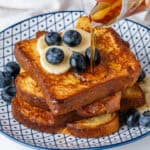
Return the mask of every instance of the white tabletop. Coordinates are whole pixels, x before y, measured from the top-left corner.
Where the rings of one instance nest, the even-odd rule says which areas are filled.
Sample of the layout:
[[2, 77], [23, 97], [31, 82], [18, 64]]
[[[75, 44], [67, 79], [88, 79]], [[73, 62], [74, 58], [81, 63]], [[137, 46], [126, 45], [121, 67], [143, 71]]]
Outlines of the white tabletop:
[[[80, 2], [79, 0], [70, 0], [72, 1], [64, 0], [57, 0], [53, 1], [53, 5], [49, 5], [49, 0], [40, 1], [36, 1], [36, 3], [35, 4], [35, 0], [0, 0], [0, 31], [1, 31], [7, 27], [19, 21], [31, 16], [47, 12], [57, 10], [70, 10], [72, 9], [77, 10], [81, 9]], [[118, 147], [112, 149], [115, 150], [149, 150], [150, 144], [150, 136], [149, 136], [133, 143]], [[0, 149], [3, 150], [31, 150], [31, 148], [25, 146], [14, 142], [15, 141], [12, 141], [3, 135], [0, 134]], [[147, 13], [143, 13], [139, 15], [129, 18], [145, 25], [150, 25], [150, 15], [147, 15]]]

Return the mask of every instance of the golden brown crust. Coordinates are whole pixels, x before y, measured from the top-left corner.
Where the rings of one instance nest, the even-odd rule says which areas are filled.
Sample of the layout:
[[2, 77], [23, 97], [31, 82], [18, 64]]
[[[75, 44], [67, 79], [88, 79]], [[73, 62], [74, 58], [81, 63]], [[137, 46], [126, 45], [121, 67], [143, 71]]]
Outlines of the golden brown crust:
[[[37, 39], [27, 40], [19, 42], [15, 45], [15, 54], [16, 58], [25, 71], [38, 83], [42, 90], [47, 103], [49, 107], [55, 115], [58, 115], [66, 113], [79, 108], [80, 107], [89, 104], [98, 99], [100, 99], [112, 94], [134, 84], [136, 81], [140, 73], [140, 64], [136, 61], [135, 56], [131, 53], [129, 49], [122, 41], [116, 32], [110, 28], [106, 29], [101, 29], [97, 30], [97, 42], [98, 47], [101, 51], [101, 55], [102, 59], [101, 63], [95, 67], [95, 74], [93, 75], [88, 73], [84, 73], [79, 76], [87, 80], [84, 83], [79, 77], [75, 76], [73, 72], [68, 72], [60, 75], [56, 75], [48, 74], [41, 66], [39, 62], [39, 56], [36, 50]], [[67, 82], [68, 80], [72, 81], [72, 85]]]
[[102, 114], [108, 113], [112, 113], [117, 111], [120, 110], [120, 104], [121, 96], [121, 92], [118, 92], [110, 96], [100, 100], [98, 100], [90, 104], [80, 108], [77, 110], [76, 110], [78, 115], [85, 117], [91, 117], [96, 116]]
[[[120, 106], [120, 99], [121, 95], [120, 92], [118, 92], [112, 95], [101, 100], [98, 100], [88, 105], [82, 107], [77, 110], [76, 109], [77, 114], [83, 117], [90, 117], [101, 114], [114, 112], [120, 109], [120, 107], [122, 112], [123, 111], [132, 108], [140, 107], [140, 106], [144, 105], [145, 101], [144, 94], [142, 90], [139, 86], [138, 84], [133, 85], [133, 86], [126, 89], [122, 92], [121, 105], [121, 107]], [[17, 95], [20, 99], [24, 98], [25, 101], [31, 105], [34, 106], [41, 108], [45, 110], [49, 110], [49, 108], [43, 95], [35, 81], [28, 76], [26, 72], [23, 72], [18, 75], [16, 79], [16, 83]]]
[[36, 33], [36, 37], [38, 38], [47, 33], [46, 31], [40, 31]]
[[[21, 113], [21, 108], [22, 108], [16, 99], [15, 97], [12, 101], [11, 107], [13, 116], [17, 121], [28, 127], [39, 131], [52, 133], [56, 133], [61, 127], [62, 126], [57, 126], [53, 124], [49, 124], [48, 122], [48, 118], [46, 121], [43, 121], [39, 122], [38, 119], [35, 119], [37, 117], [35, 117], [34, 118], [34, 119], [32, 118], [26, 114], [26, 115], [23, 113]], [[34, 116], [36, 116], [34, 114], [33, 112], [33, 114]], [[30, 113], [32, 113], [31, 111]]]
[[[22, 100], [21, 101], [17, 98], [13, 98], [11, 107], [13, 116], [17, 121], [28, 127], [42, 132], [53, 133], [57, 133], [65, 126], [64, 121], [65, 118], [63, 116], [61, 119], [61, 124], [56, 122], [57, 121], [53, 119], [50, 112], [37, 108], [31, 106]], [[67, 125], [67, 130], [73, 135], [80, 137], [98, 137], [111, 134], [118, 130], [119, 126], [118, 117], [117, 114], [112, 120], [104, 124], [99, 125], [92, 128], [89, 125], [89, 128], [84, 128], [84, 125], [83, 128], [81, 123], [79, 126], [73, 123]], [[75, 120], [75, 116], [71, 117]], [[81, 118], [79, 119], [78, 117], [79, 121]]]
[[[41, 108], [45, 110], [49, 110], [49, 109], [48, 105], [47, 105], [42, 92], [35, 81], [30, 77], [28, 76], [26, 72], [22, 72], [24, 73], [21, 73], [17, 76], [16, 81], [17, 97], [20, 99], [22, 99], [31, 105], [34, 106]], [[95, 116], [101, 114], [114, 112], [119, 110], [120, 108], [121, 91], [116, 93], [106, 98], [98, 100], [90, 104], [80, 108], [77, 110], [76, 110], [78, 115], [85, 117], [90, 117]]]
[[17, 97], [13, 98], [11, 107], [12, 109], [12, 113], [15, 119], [19, 122], [25, 125], [26, 126], [36, 130], [52, 133], [54, 133], [59, 129], [65, 126], [67, 122], [72, 122], [72, 121], [80, 119], [80, 117], [76, 116], [74, 112], [69, 113], [65, 115], [59, 116], [53, 116], [53, 114], [49, 111], [44, 110], [37, 107], [34, 107], [32, 106], [22, 99], [16, 98]]
[[124, 111], [131, 108], [136, 108], [141, 106], [145, 104], [145, 99], [144, 94], [142, 90], [138, 84], [133, 85], [135, 86], [129, 87], [122, 92], [121, 105], [121, 109], [119, 110]]
[[[26, 72], [22, 72], [24, 73], [21, 73], [17, 76], [16, 81], [17, 96], [19, 99], [23, 99], [24, 97], [24, 101], [25, 101], [31, 105], [34, 106], [41, 108], [45, 110], [49, 110], [49, 108], [47, 104], [41, 91], [34, 80], [29, 77]], [[98, 100], [87, 106], [85, 106], [76, 110], [78, 115], [84, 117], [90, 117], [95, 116], [101, 114], [114, 112], [119, 110], [120, 108], [120, 104], [121, 94], [122, 93], [118, 92], [114, 94], [113, 95], [106, 98], [103, 99], [105, 100]]]
[[[86, 117], [92, 117], [101, 114], [114, 112], [119, 110], [119, 109], [122, 111], [132, 108], [140, 107], [140, 106], [144, 105], [145, 101], [144, 94], [140, 87], [139, 88], [138, 84], [135, 84], [135, 85], [129, 88], [125, 89], [122, 93], [122, 100], [121, 97], [121, 93], [119, 92], [116, 93], [111, 96], [108, 97], [101, 100], [98, 100], [88, 105], [82, 107], [77, 110], [76, 111], [79, 116]], [[39, 89], [39, 88], [34, 80], [29, 77], [26, 72], [22, 72], [24, 73], [21, 73], [17, 76], [16, 81], [17, 95], [20, 99], [24, 98], [24, 102], [25, 101], [31, 105], [34, 106], [41, 108], [45, 110], [49, 110], [49, 108], [43, 95]], [[121, 100], [121, 109], [120, 108], [120, 98]]]
[[47, 104], [46, 105], [46, 101], [42, 92], [35, 81], [28, 76], [26, 72], [22, 72], [24, 73], [20, 73], [17, 77], [15, 81], [16, 85], [17, 96], [21, 99], [24, 98], [25, 101], [31, 105], [34, 106], [41, 108], [45, 110], [49, 110], [49, 108]]
[[11, 105], [13, 117], [19, 122], [25, 126], [26, 126], [35, 130], [37, 130], [43, 132], [53, 133], [57, 133], [58, 130], [62, 128], [61, 127], [52, 125], [45, 124], [41, 123], [35, 122], [35, 120], [33, 120], [21, 113], [18, 107], [18, 103], [17, 105], [16, 102], [13, 101], [12, 105]]
[[92, 128], [91, 126], [87, 127], [89, 126], [82, 126], [82, 125], [75, 122], [76, 123], [71, 123], [67, 124], [67, 129], [70, 134], [76, 136], [76, 137], [87, 138], [93, 138], [109, 135], [113, 133], [118, 131], [119, 129], [119, 119], [118, 115], [114, 115], [116, 116], [112, 118], [112, 120], [104, 124], [101, 124], [97, 126]]
[[78, 28], [86, 31], [89, 32], [91, 31], [91, 27], [89, 19], [87, 16], [85, 16], [78, 18], [78, 19], [76, 23], [76, 28]]
[[18, 90], [17, 88], [17, 97], [19, 98], [26, 97], [24, 98], [26, 102], [33, 106], [41, 108], [45, 110], [50, 110], [48, 106], [45, 101], [45, 99], [43, 99], [39, 97], [38, 97], [35, 95], [33, 95], [24, 91], [20, 89]]

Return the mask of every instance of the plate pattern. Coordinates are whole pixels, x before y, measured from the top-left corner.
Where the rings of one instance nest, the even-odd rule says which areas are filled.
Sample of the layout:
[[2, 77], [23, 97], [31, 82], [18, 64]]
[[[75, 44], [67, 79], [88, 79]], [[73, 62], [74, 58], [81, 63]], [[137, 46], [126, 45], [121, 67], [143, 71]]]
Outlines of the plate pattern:
[[[4, 102], [0, 96], [0, 131], [6, 135], [13, 138], [17, 141], [28, 145], [33, 147], [47, 149], [73, 149], [86, 148], [84, 149], [93, 148], [97, 149], [102, 148], [108, 148], [130, 142], [140, 138], [150, 133], [150, 128], [141, 127], [141, 126], [133, 128], [129, 128], [126, 126], [121, 127], [120, 130], [112, 135], [99, 138], [78, 138], [62, 134], [49, 134], [36, 131], [28, 128], [16, 122], [11, 113], [11, 107]], [[51, 31], [51, 30], [60, 32], [68, 28], [74, 28], [75, 22], [79, 16], [83, 15], [83, 12], [79, 11], [64, 11], [62, 12], [55, 12], [41, 15], [30, 18], [16, 24], [6, 29], [0, 33], [0, 70], [3, 70], [6, 63], [15, 59], [13, 52], [14, 44], [18, 41], [25, 39], [29, 39], [34, 37], [36, 32], [40, 30], [44, 30]], [[123, 20], [113, 25], [113, 28], [116, 29], [122, 38], [130, 43], [131, 48], [139, 61], [140, 61], [143, 69], [146, 73], [150, 73], [150, 28], [141, 25], [133, 22], [129, 20]]]

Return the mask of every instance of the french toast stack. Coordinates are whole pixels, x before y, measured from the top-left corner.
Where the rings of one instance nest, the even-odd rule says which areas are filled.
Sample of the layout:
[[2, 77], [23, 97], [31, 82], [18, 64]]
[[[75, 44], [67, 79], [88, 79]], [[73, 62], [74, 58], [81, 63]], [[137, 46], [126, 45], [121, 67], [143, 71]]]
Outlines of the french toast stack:
[[[118, 111], [122, 111], [140, 106], [144, 104], [144, 96], [139, 86], [135, 84], [141, 71], [140, 64], [132, 53], [127, 45], [112, 28], [101, 28], [96, 31], [97, 40], [96, 42], [101, 54], [101, 63], [94, 67], [94, 74], [89, 73], [88, 71], [77, 75], [71, 70], [59, 75], [49, 73], [41, 66], [39, 54], [37, 50], [37, 42], [39, 38], [45, 34], [45, 32], [38, 32], [35, 39], [21, 41], [15, 44], [15, 56], [20, 65], [23, 69], [16, 79], [16, 85], [17, 93], [12, 102], [12, 112], [15, 119], [26, 126], [44, 132], [54, 133], [66, 131], [68, 133], [78, 137], [98, 137], [108, 135], [116, 132], [119, 128], [119, 118]], [[86, 30], [84, 31], [89, 31], [90, 27], [89, 20], [85, 17], [80, 17], [75, 28]]]

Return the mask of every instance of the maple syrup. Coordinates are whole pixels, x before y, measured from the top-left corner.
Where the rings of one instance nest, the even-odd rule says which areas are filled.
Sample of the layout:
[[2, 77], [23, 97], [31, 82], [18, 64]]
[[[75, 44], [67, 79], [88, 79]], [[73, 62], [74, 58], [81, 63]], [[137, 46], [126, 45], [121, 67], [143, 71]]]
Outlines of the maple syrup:
[[[83, 0], [83, 6], [85, 11], [89, 16], [91, 24], [91, 52], [90, 65], [90, 69], [91, 73], [94, 73], [94, 66], [93, 61], [95, 53], [96, 44], [96, 40], [95, 31], [97, 26], [100, 27], [106, 27], [111, 24], [116, 22], [118, 20], [129, 16], [142, 11], [146, 9], [146, 4], [145, 0], [96, 0], [98, 1], [92, 0]], [[149, 7], [150, 9], [150, 6], [148, 6]], [[149, 3], [148, 5], [150, 5]], [[92, 6], [92, 10], [91, 8]]]
[[96, 45], [96, 33], [95, 35], [96, 28], [94, 27], [92, 28], [91, 29], [91, 43], [90, 54], [91, 52], [90, 59], [90, 72], [93, 73], [94, 73], [94, 61], [92, 60], [94, 60]]

